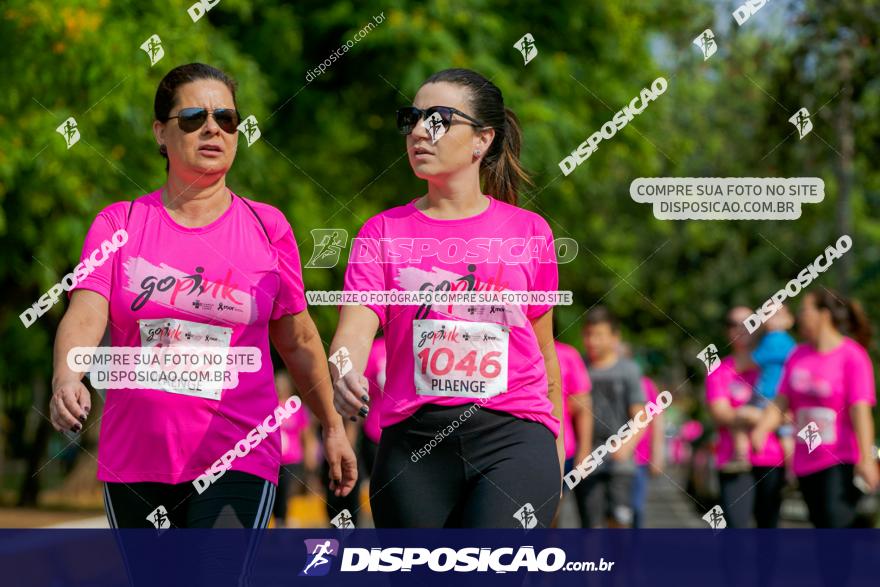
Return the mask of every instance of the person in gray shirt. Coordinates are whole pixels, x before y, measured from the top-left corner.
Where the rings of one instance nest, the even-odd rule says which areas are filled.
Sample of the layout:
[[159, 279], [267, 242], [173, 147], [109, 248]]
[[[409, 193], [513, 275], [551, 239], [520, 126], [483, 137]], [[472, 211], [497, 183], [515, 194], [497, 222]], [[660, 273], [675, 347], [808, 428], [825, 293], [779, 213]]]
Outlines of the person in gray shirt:
[[[593, 449], [603, 444], [644, 407], [646, 399], [641, 382], [641, 370], [635, 362], [621, 355], [621, 341], [619, 327], [614, 317], [606, 307], [598, 306], [588, 312], [583, 331], [583, 338], [588, 357], [588, 371], [592, 382], [593, 432]], [[606, 456], [602, 464], [580, 482], [574, 489], [583, 528], [607, 527], [630, 527], [632, 522], [631, 490], [635, 472], [633, 454], [643, 431], [639, 431], [621, 445], [617, 451]]]

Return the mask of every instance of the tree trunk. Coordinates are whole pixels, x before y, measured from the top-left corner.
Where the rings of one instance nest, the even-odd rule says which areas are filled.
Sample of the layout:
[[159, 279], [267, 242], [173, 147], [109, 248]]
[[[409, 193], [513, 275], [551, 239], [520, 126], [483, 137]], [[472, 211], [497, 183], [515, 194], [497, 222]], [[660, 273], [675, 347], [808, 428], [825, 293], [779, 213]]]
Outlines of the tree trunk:
[[[842, 89], [835, 118], [835, 128], [840, 154], [834, 166], [838, 192], [834, 240], [845, 234], [852, 236], [851, 192], [853, 183], [854, 154], [855, 146], [853, 128], [852, 99], [853, 92], [852, 81], [852, 56], [847, 46], [841, 50], [838, 60], [841, 85]], [[845, 297], [849, 294], [852, 272], [852, 255], [844, 255], [835, 262], [838, 273], [838, 288]]]

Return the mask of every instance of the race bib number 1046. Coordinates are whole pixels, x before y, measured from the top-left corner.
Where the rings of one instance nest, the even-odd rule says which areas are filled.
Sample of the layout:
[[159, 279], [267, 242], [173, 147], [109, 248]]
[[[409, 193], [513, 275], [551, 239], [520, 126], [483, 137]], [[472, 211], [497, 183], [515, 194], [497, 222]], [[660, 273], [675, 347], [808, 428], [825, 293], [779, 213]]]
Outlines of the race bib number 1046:
[[414, 385], [418, 395], [478, 398], [491, 397], [507, 391], [509, 328], [500, 324], [449, 320], [426, 319], [413, 321]]

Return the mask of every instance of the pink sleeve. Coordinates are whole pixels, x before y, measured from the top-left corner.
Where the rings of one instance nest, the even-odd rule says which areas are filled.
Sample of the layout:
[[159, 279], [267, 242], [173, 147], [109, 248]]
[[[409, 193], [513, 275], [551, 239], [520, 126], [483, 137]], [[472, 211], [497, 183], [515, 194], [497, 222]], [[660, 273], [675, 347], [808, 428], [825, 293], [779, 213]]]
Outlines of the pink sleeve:
[[[344, 291], [386, 291], [384, 264], [380, 262], [354, 262], [350, 259], [346, 269], [344, 280]], [[379, 216], [370, 219], [363, 225], [356, 238], [362, 243], [378, 243], [382, 237], [379, 225]], [[386, 321], [386, 307], [379, 304], [362, 304], [375, 312], [379, 319], [380, 325], [384, 326]]]
[[300, 408], [297, 413], [297, 428], [300, 430], [307, 428], [310, 424], [310, 420], [307, 409], [304, 404]]
[[[538, 217], [535, 229], [536, 236], [544, 236], [548, 253], [535, 261], [533, 277], [530, 284], [530, 291], [558, 291], [558, 271], [553, 234], [547, 222], [542, 218]], [[526, 315], [532, 321], [552, 309], [553, 304], [546, 303], [529, 305]]]
[[871, 406], [876, 405], [876, 395], [873, 368], [869, 355], [859, 346], [848, 361], [846, 372], [846, 383], [847, 405], [851, 405], [857, 402], [866, 402]]
[[[101, 251], [104, 241], [111, 242], [113, 234], [124, 227], [127, 213], [131, 202], [124, 201], [112, 204], [101, 211], [94, 220], [85, 238], [80, 258], [80, 263], [86, 263], [95, 251]], [[99, 266], [92, 266], [91, 273], [79, 282], [70, 290], [69, 294], [78, 289], [90, 290], [100, 294], [109, 300], [111, 295], [113, 258], [116, 254], [112, 254], [109, 258]], [[99, 253], [96, 257], [100, 257], [103, 253]]]
[[728, 384], [727, 370], [726, 365], [721, 365], [706, 378], [706, 398], [708, 404], [720, 399], [730, 399]]
[[376, 372], [376, 356], [372, 348], [368, 356], [363, 375], [368, 379], [372, 379]]
[[561, 379], [561, 387], [562, 395], [564, 398], [572, 395], [574, 387], [573, 386], [573, 375], [570, 373], [572, 365], [565, 347], [557, 343], [555, 346]]
[[276, 320], [288, 314], [296, 314], [306, 309], [300, 257], [293, 231], [289, 223], [284, 219], [279, 222], [277, 227], [281, 232], [281, 236], [272, 243], [278, 254], [278, 268], [280, 280], [280, 286], [278, 294], [274, 302], [271, 320]]
[[296, 434], [301, 430], [308, 427], [309, 423], [309, 417], [304, 401], [300, 408], [287, 419], [282, 422], [282, 429], [291, 434]]
[[378, 373], [378, 368], [380, 360], [379, 353], [377, 349], [377, 343], [374, 341], [373, 345], [370, 350], [363, 375], [372, 383], [375, 384]]
[[572, 388], [571, 395], [590, 393], [592, 385], [586, 366], [582, 358], [576, 352], [572, 352], [570, 364]]
[[642, 380], [643, 386], [645, 390], [646, 399], [653, 402], [657, 400], [658, 394], [658, 389], [655, 383], [651, 379], [647, 377], [643, 377]]

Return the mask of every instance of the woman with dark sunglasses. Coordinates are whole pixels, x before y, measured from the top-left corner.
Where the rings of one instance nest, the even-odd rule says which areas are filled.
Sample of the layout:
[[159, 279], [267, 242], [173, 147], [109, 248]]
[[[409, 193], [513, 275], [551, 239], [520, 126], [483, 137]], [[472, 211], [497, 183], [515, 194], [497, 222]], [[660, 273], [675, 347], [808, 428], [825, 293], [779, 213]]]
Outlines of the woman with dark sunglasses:
[[[344, 306], [329, 354], [346, 353], [351, 368], [333, 369], [336, 410], [348, 417], [369, 414], [368, 383], [363, 375], [374, 334], [381, 324], [385, 335], [387, 356], [386, 379], [379, 418], [382, 433], [370, 485], [370, 499], [376, 527], [550, 527], [560, 499], [564, 448], [560, 425], [562, 409], [559, 368], [553, 342], [552, 305], [546, 303], [482, 305], [403, 305], [388, 303]], [[362, 228], [346, 270], [345, 289], [364, 291], [556, 291], [558, 275], [551, 231], [544, 218], [516, 206], [518, 186], [529, 179], [518, 162], [522, 135], [515, 114], [504, 106], [501, 91], [483, 76], [470, 70], [452, 69], [433, 74], [416, 93], [413, 106], [398, 111], [398, 128], [406, 137], [407, 154], [415, 175], [428, 183], [427, 194], [372, 217]]]
[[269, 345], [270, 338], [300, 390], [313, 390], [302, 397], [322, 425], [326, 454], [336, 494], [347, 494], [356, 482], [356, 461], [339, 416], [333, 408], [325, 354], [316, 328], [306, 309], [299, 256], [293, 231], [282, 213], [274, 207], [240, 197], [226, 187], [226, 175], [235, 158], [239, 120], [235, 98], [235, 83], [220, 70], [197, 62], [172, 69], [162, 80], [155, 95], [153, 132], [166, 160], [167, 179], [162, 187], [133, 201], [114, 202], [98, 214], [84, 242], [83, 260], [115, 231], [126, 230], [128, 239], [108, 260], [76, 284], [56, 337], [51, 418], [56, 430], [78, 432], [88, 423], [91, 400], [80, 373], [69, 369], [66, 356], [73, 347], [98, 346], [109, 324], [112, 347], [191, 346], [209, 345], [229, 356], [238, 347], [257, 347], [258, 370], [237, 372], [238, 382], [212, 391], [197, 385], [107, 389], [101, 426], [98, 459], [98, 479], [104, 482], [105, 505], [110, 527], [266, 527], [272, 508], [280, 463], [280, 425], [299, 405], [278, 410]]

